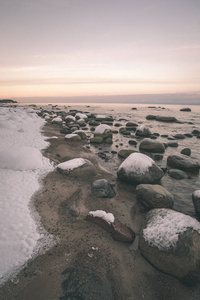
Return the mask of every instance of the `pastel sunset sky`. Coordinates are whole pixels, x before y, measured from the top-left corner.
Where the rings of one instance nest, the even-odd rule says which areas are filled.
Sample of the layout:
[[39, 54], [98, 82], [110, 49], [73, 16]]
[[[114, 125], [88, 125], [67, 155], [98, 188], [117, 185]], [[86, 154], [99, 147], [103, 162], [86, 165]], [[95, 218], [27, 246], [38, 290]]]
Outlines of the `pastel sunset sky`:
[[0, 35], [1, 39], [0, 62], [0, 98], [39, 97], [59, 97], [113, 95], [156, 94], [172, 94], [176, 93], [200, 95], [200, 0], [194, 0], [98, 0], [0, 0]]

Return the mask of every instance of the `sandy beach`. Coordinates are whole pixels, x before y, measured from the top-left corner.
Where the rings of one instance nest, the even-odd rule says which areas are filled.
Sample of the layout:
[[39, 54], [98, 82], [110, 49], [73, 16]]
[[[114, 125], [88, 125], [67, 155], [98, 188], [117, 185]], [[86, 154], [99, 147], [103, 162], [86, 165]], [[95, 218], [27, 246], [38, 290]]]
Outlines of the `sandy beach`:
[[[64, 135], [60, 134], [60, 127], [47, 122], [42, 131], [47, 138], [56, 135], [58, 139], [49, 139], [50, 145], [43, 154], [56, 164], [71, 159], [80, 157], [90, 160], [95, 166], [95, 174], [91, 173], [86, 176], [64, 176], [56, 170], [47, 174], [42, 183], [43, 187], [38, 192], [33, 199], [35, 208], [40, 215], [42, 224], [47, 231], [59, 240], [56, 245], [45, 253], [28, 262], [24, 269], [16, 276], [4, 284], [0, 290], [0, 299], [4, 300], [19, 299], [17, 300], [91, 299], [102, 299], [97, 297], [93, 298], [88, 290], [88, 297], [80, 298], [76, 295], [66, 296], [66, 283], [69, 278], [70, 270], [84, 270], [83, 275], [86, 270], [107, 280], [100, 288], [106, 292], [108, 288], [106, 284], [109, 283], [112, 291], [112, 296], [114, 300], [169, 299], [195, 300], [199, 299], [200, 285], [188, 287], [172, 276], [163, 273], [153, 267], [139, 252], [137, 243], [140, 230], [145, 217], [144, 209], [138, 204], [136, 197], [135, 186], [118, 182], [116, 174], [112, 174], [101, 167], [99, 158], [86, 147], [87, 141], [73, 142], [66, 142]], [[113, 240], [110, 234], [95, 224], [85, 220], [86, 215], [92, 210], [102, 210], [113, 213], [115, 217], [134, 231], [136, 235], [135, 241], [131, 243], [125, 243]], [[113, 199], [97, 198], [92, 191], [92, 184], [95, 180], [105, 178], [113, 184], [117, 194]]]

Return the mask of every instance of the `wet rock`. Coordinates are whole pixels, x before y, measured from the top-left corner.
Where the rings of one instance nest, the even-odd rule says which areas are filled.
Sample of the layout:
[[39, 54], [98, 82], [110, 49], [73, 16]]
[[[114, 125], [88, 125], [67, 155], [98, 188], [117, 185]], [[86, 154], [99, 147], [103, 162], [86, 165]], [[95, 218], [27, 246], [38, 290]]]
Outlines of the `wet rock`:
[[151, 133], [149, 128], [147, 126], [143, 125], [141, 125], [141, 127], [140, 125], [136, 131], [136, 135], [139, 136], [146, 137], [150, 137]]
[[147, 138], [146, 138], [142, 140], [139, 147], [140, 150], [148, 151], [154, 153], [163, 153], [165, 152], [165, 148], [163, 144], [164, 143], [161, 143], [157, 141], [152, 141], [151, 139]]
[[195, 129], [195, 130], [192, 131], [192, 134], [195, 135], [199, 135], [200, 133], [200, 131]]
[[177, 134], [173, 136], [175, 137], [173, 138], [180, 139], [185, 139], [185, 135], [181, 134]]
[[71, 130], [67, 127], [63, 128], [60, 130], [61, 135], [62, 134], [70, 134], [71, 132]]
[[176, 169], [170, 169], [168, 173], [169, 173], [170, 177], [174, 178], [175, 179], [184, 179], [188, 177], [187, 175], [184, 171]]
[[118, 156], [123, 158], [127, 158], [130, 154], [138, 152], [138, 151], [130, 149], [122, 149], [118, 152]]
[[135, 237], [135, 233], [128, 227], [120, 222], [119, 220], [115, 219], [113, 215], [111, 214], [109, 215], [112, 215], [113, 219], [111, 222], [107, 221], [103, 218], [96, 215], [96, 213], [99, 214], [99, 213], [102, 214], [103, 213], [107, 215], [104, 211], [93, 211], [95, 212], [91, 212], [86, 216], [85, 220], [92, 222], [96, 224], [111, 234], [112, 238], [115, 240], [128, 243], [132, 243], [134, 241]]
[[73, 268], [68, 268], [61, 273], [67, 278], [62, 282], [62, 288], [64, 295], [59, 298], [61, 300], [72, 299], [103, 300], [101, 299], [111, 300], [113, 299], [112, 290], [111, 284], [106, 278], [102, 277], [91, 271], [87, 269]]
[[130, 133], [127, 129], [126, 127], [121, 127], [119, 130], [120, 133], [124, 135], [130, 135]]
[[101, 124], [95, 120], [91, 120], [90, 122], [89, 120], [89, 125], [92, 126], [97, 126]]
[[156, 115], [147, 115], [146, 118], [148, 120], [156, 120]]
[[185, 148], [181, 150], [181, 154], [183, 154], [189, 156], [191, 155], [191, 149], [189, 148]]
[[98, 143], [98, 144], [103, 142], [103, 138], [99, 136], [96, 136], [90, 139], [90, 143]]
[[185, 171], [194, 172], [199, 172], [200, 165], [198, 161], [189, 157], [188, 157], [184, 155], [169, 155], [167, 159], [167, 165], [172, 168], [176, 169], [180, 169]]
[[71, 115], [67, 115], [69, 116], [66, 116], [65, 121], [66, 123], [75, 122], [76, 120], [77, 119], [73, 116]]
[[191, 109], [187, 107], [188, 108], [184, 108], [180, 109], [180, 111], [189, 112], [191, 112]]
[[136, 146], [137, 144], [138, 143], [134, 140], [130, 140], [127, 142], [131, 145], [132, 145]]
[[198, 218], [200, 218], [200, 190], [195, 190], [197, 191], [194, 191], [192, 195], [192, 199], [195, 209], [196, 213]]
[[179, 146], [177, 142], [169, 142], [168, 145], [170, 147], [178, 147]]
[[165, 122], [177, 122], [177, 119], [175, 117], [165, 116], [156, 116], [156, 120], [158, 121]]
[[164, 174], [162, 170], [155, 163], [151, 158], [143, 154], [139, 153], [133, 153], [128, 156], [120, 166], [117, 171], [117, 173], [118, 179], [123, 181], [128, 182], [135, 184], [146, 183], [155, 183], [157, 182], [162, 178]]
[[131, 122], [127, 122], [126, 125], [126, 127], [137, 127], [138, 125], [138, 124]]
[[141, 230], [139, 238], [139, 247], [141, 254], [157, 268], [162, 271], [176, 277], [186, 284], [190, 285], [196, 283], [199, 279], [200, 255], [200, 226], [199, 222], [191, 217], [178, 212], [176, 212], [170, 209], [154, 209], [146, 214], [146, 222], [143, 229]]
[[174, 198], [170, 192], [169, 192], [163, 187], [159, 185], [143, 184], [139, 184], [136, 188], [137, 199], [145, 206], [145, 208], [149, 210], [155, 208], [170, 208], [173, 206], [174, 202]]
[[105, 179], [99, 179], [101, 180], [96, 180], [93, 184], [93, 191], [96, 197], [103, 198], [111, 198], [115, 197], [116, 194], [113, 188], [109, 182]]
[[189, 138], [192, 138], [193, 136], [193, 135], [189, 133], [185, 133], [184, 135]]
[[86, 139], [87, 137], [86, 133], [82, 130], [77, 130], [72, 133], [77, 134], [82, 138], [80, 139]]
[[163, 159], [163, 155], [161, 154], [152, 154], [152, 158], [155, 160], [159, 161]]

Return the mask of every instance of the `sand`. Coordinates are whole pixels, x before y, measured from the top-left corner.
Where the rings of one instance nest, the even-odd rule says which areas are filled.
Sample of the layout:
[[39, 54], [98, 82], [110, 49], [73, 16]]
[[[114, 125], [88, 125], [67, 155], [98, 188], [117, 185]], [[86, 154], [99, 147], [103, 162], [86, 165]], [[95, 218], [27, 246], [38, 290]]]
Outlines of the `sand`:
[[[61, 285], [66, 276], [61, 273], [68, 268], [77, 268], [88, 269], [108, 280], [112, 284], [113, 299], [136, 300], [145, 299], [149, 300], [162, 299], [172, 299], [192, 300], [199, 299], [200, 286], [188, 287], [176, 279], [155, 269], [140, 253], [137, 246], [138, 235], [145, 217], [145, 212], [136, 200], [135, 186], [117, 182], [116, 174], [111, 174], [100, 166], [100, 159], [86, 148], [87, 141], [73, 142], [67, 142], [59, 132], [59, 126], [48, 123], [43, 127], [43, 134], [48, 137], [56, 135], [59, 139], [49, 139], [50, 145], [43, 153], [57, 164], [66, 160], [79, 157], [88, 159], [95, 165], [96, 175], [90, 174], [86, 177], [63, 176], [56, 170], [48, 174], [43, 180], [43, 188], [34, 196], [34, 206], [41, 217], [41, 221], [45, 229], [59, 239], [58, 243], [44, 254], [38, 256], [33, 260], [28, 262], [25, 268], [16, 276], [4, 284], [0, 289], [0, 299], [9, 300], [13, 299], [20, 300], [55, 300], [65, 295]], [[135, 232], [136, 236], [134, 243], [130, 244], [113, 240], [108, 232], [94, 224], [84, 220], [89, 211], [98, 209], [113, 213], [115, 217], [128, 226]], [[113, 184], [118, 195], [111, 199], [96, 198], [91, 189], [93, 181], [104, 178]]]

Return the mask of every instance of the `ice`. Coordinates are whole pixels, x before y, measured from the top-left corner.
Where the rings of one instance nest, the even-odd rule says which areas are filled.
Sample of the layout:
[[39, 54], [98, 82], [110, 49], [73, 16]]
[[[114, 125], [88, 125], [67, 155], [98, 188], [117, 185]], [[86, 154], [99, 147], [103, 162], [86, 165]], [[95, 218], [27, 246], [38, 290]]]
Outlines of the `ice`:
[[151, 158], [146, 155], [139, 153], [133, 153], [129, 155], [120, 166], [119, 169], [124, 168], [127, 175], [128, 174], [131, 172], [136, 172], [140, 174], [141, 174], [145, 173], [148, 169], [150, 167], [154, 164], [154, 162]]
[[101, 124], [97, 126], [94, 133], [97, 134], [101, 134], [111, 131], [111, 127], [109, 125], [103, 124]]
[[80, 167], [86, 163], [86, 161], [82, 158], [75, 158], [59, 164], [56, 166], [63, 170], [72, 170], [77, 168]]
[[12, 108], [1, 107], [0, 111], [0, 204], [0, 284], [1, 284], [24, 265], [27, 261], [35, 255], [39, 246], [39, 241], [44, 238], [39, 229], [39, 225], [33, 217], [33, 212], [30, 208], [30, 201], [34, 194], [40, 187], [40, 178], [48, 172], [53, 170], [53, 167], [48, 159], [42, 156], [40, 151], [49, 145], [45, 140], [45, 137], [41, 135], [40, 130], [41, 126], [45, 123], [45, 120], [37, 116], [34, 109]]
[[168, 209], [157, 209], [151, 211], [149, 221], [146, 228], [143, 231], [144, 239], [150, 244], [164, 250], [175, 246], [178, 240], [179, 234], [184, 232], [189, 227], [199, 232], [200, 234], [200, 223], [196, 220], [191, 217], [175, 211]]
[[92, 217], [97, 217], [101, 218], [106, 221], [106, 222], [110, 224], [114, 222], [115, 219], [113, 214], [111, 213], [106, 213], [105, 211], [101, 210], [98, 210], [94, 211], [90, 211], [89, 214], [90, 215], [94, 216]]

